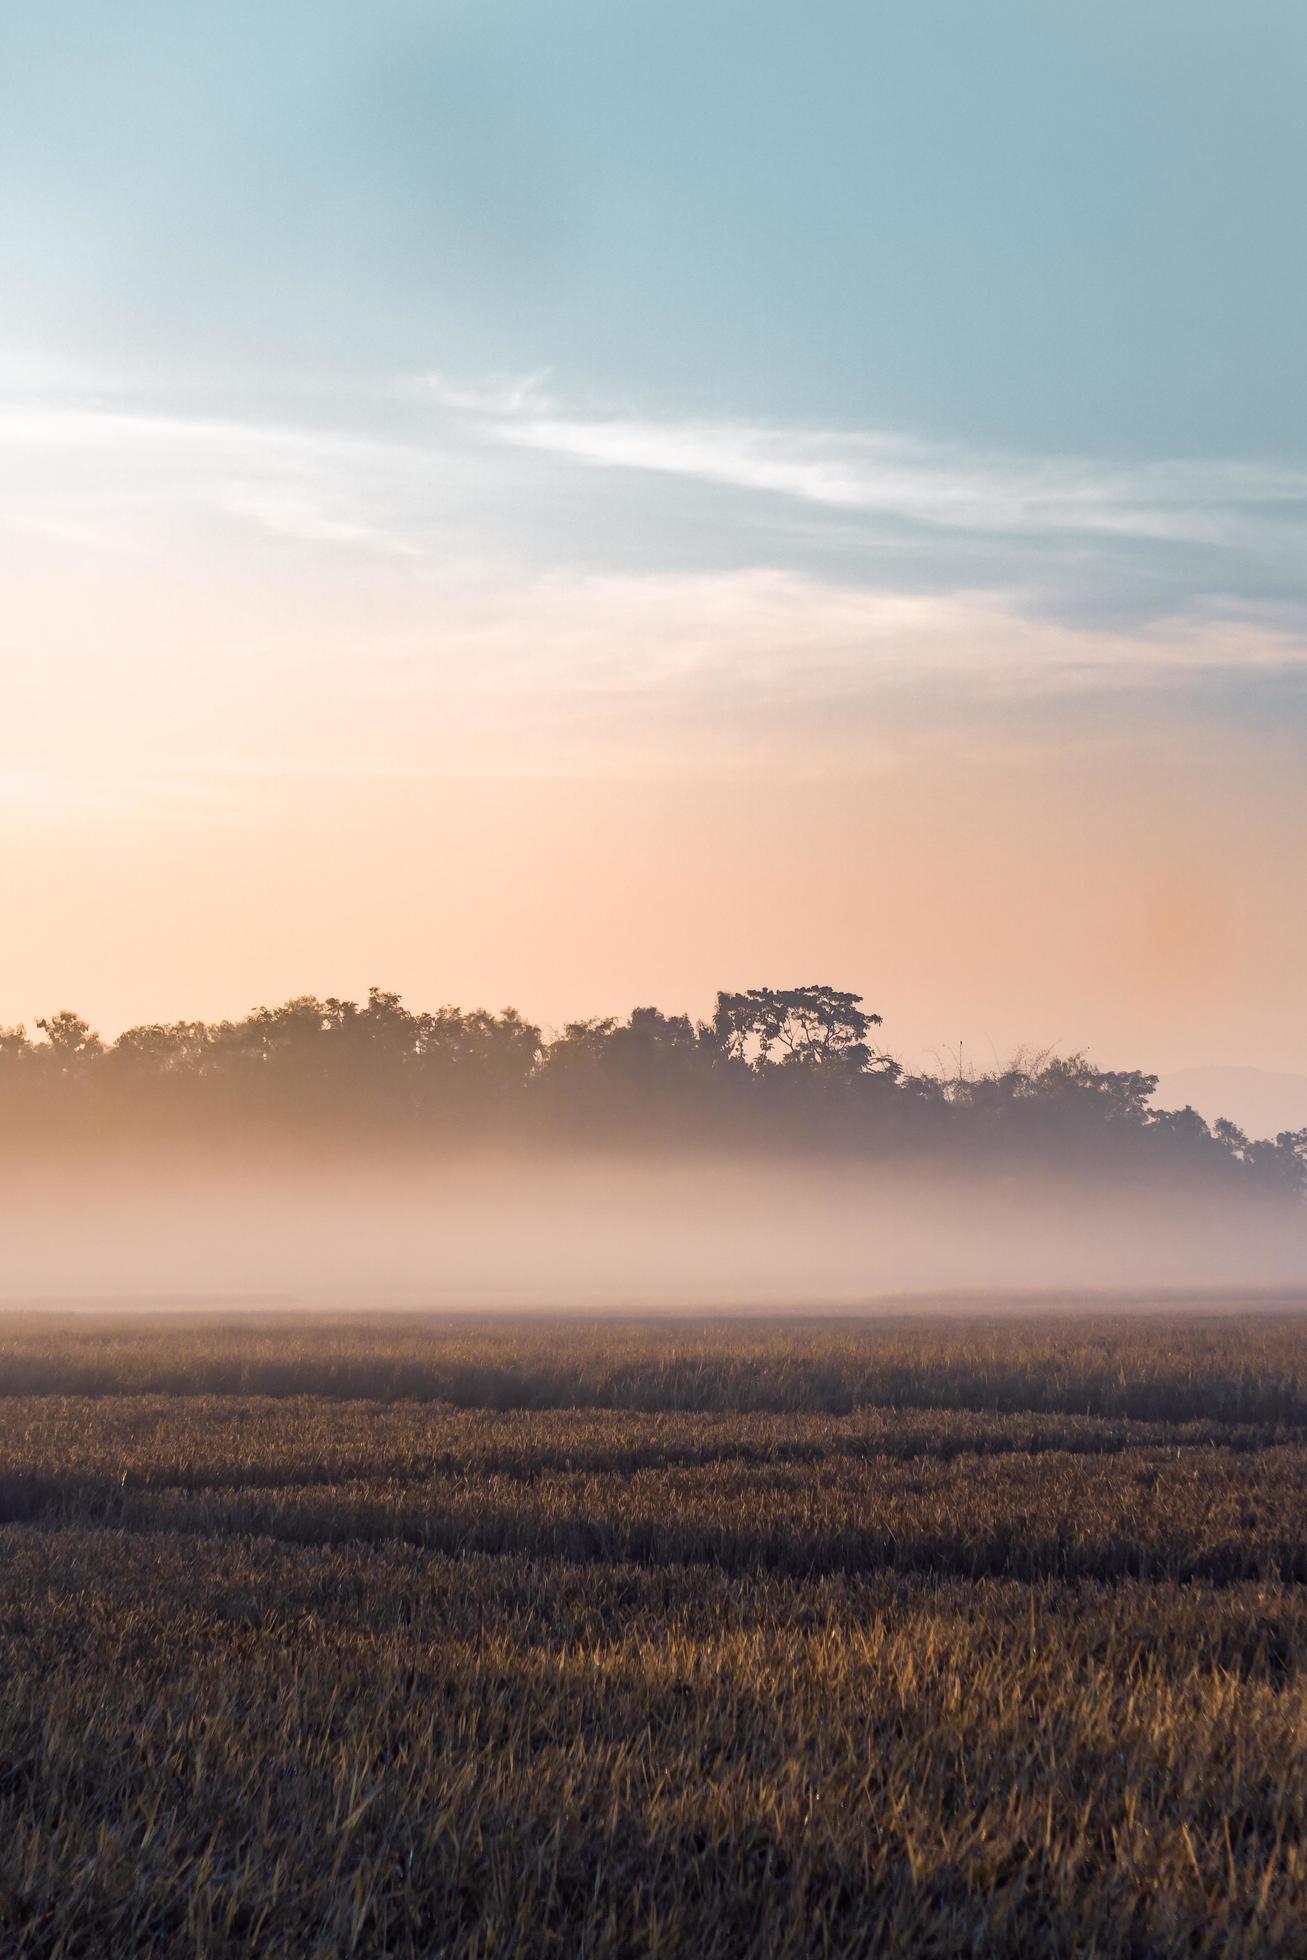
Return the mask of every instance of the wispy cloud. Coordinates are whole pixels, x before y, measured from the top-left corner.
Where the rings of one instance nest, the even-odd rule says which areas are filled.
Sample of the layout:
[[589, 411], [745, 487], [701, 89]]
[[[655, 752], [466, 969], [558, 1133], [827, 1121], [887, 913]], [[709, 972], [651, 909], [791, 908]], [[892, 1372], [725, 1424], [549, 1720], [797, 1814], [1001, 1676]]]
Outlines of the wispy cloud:
[[130, 410], [77, 400], [51, 401], [18, 397], [0, 403], [0, 533], [93, 550], [150, 552], [187, 516], [199, 528], [217, 518], [235, 519], [261, 530], [318, 541], [374, 542], [373, 526], [339, 492], [376, 457], [376, 445], [317, 430], [224, 418], [167, 414], [145, 407]]
[[366, 521], [342, 505], [342, 498], [302, 484], [254, 483], [236, 480], [212, 493], [216, 509], [274, 535], [311, 544], [338, 547], [355, 547], [411, 558], [421, 557], [420, 547], [413, 540], [386, 528], [383, 522]]
[[774, 570], [649, 577], [562, 572], [516, 582], [413, 587], [408, 604], [376, 617], [367, 591], [343, 621], [336, 587], [267, 619], [268, 588], [251, 596], [215, 585], [164, 613], [153, 590], [107, 630], [79, 611], [58, 641], [56, 616], [41, 622], [48, 658], [16, 667], [0, 749], [0, 813], [24, 823], [174, 817], [211, 826], [253, 821], [264, 801], [391, 779], [796, 780], [896, 772], [949, 746], [990, 746], [1027, 758], [1072, 739], [1151, 749], [1183, 736], [1192, 704], [1236, 685], [1279, 733], [1307, 720], [1307, 643], [1263, 623], [1177, 618], [1143, 630], [1088, 629], [1021, 615], [1000, 593], [884, 594]]
[[[985, 452], [888, 433], [606, 413], [566, 402], [543, 373], [456, 381], [443, 377], [302, 405], [299, 417], [181, 412], [136, 393], [128, 400], [17, 389], [0, 402], [0, 527], [29, 536], [113, 545], [149, 528], [148, 512], [205, 514], [216, 523], [333, 549], [448, 560], [451, 545], [540, 573], [552, 566], [616, 573], [637, 562], [657, 574], [763, 567], [887, 585], [896, 568], [855, 563], [859, 551], [896, 549], [918, 583], [943, 591], [982, 583], [1012, 593], [1051, 583], [1050, 611], [1073, 610], [1089, 588], [1106, 599], [1143, 588], [1155, 612], [1223, 593], [1282, 598], [1306, 615], [1307, 472], [1255, 462], [1182, 460], [1135, 463]], [[690, 498], [711, 499], [711, 528]]]
[[925, 442], [891, 433], [588, 413], [551, 400], [538, 376], [480, 391], [431, 376], [429, 396], [442, 407], [475, 415], [490, 438], [607, 468], [674, 475], [732, 489], [771, 494], [839, 512], [868, 514], [946, 529], [999, 534], [1084, 533], [1219, 546], [1273, 542], [1276, 529], [1301, 544], [1307, 508], [1307, 472], [1254, 463], [1186, 460], [1127, 465], [1073, 458], [1031, 458]]
[[468, 595], [442, 612], [438, 636], [343, 676], [355, 728], [399, 722], [413, 734], [408, 760], [437, 752], [443, 769], [503, 767], [516, 774], [733, 774], [762, 768], [779, 777], [896, 766], [922, 741], [957, 739], [984, 723], [1013, 747], [1041, 746], [1089, 702], [1113, 699], [1112, 741], [1157, 741], [1191, 693], [1237, 683], [1261, 694], [1307, 678], [1307, 642], [1270, 625], [1231, 620], [1174, 618], [1143, 630], [1086, 629], [1023, 616], [1003, 595], [980, 591], [935, 595], [876, 593], [775, 571], [654, 577], [555, 574], [516, 589]]
[[[7, 529], [8, 634], [28, 637], [4, 762], [39, 768], [45, 729], [67, 750], [78, 690], [85, 706], [76, 768], [96, 752], [107, 667], [139, 676], [131, 737], [147, 775], [159, 745], [198, 757], [187, 701], [203, 697], [203, 741], [279, 771], [332, 768], [362, 752], [387, 768], [614, 768], [643, 744], [658, 767], [677, 766], [668, 731], [687, 754], [870, 752], [884, 732], [1096, 696], [1243, 688], [1268, 702], [1280, 676], [1295, 713], [1307, 660], [1307, 599], [1301, 551], [1307, 475], [1256, 464], [1180, 462], [1137, 465], [982, 454], [885, 435], [609, 414], [570, 407], [544, 374], [453, 383], [437, 378], [299, 401], [299, 413], [191, 413], [149, 398], [18, 392], [0, 403], [0, 535]], [[10, 795], [38, 806], [46, 792], [29, 781]]]
[[[525, 375], [489, 376], [463, 381], [437, 374], [424, 377], [423, 390], [427, 397], [450, 409], [485, 416], [515, 416], [548, 411], [553, 403], [548, 389], [549, 370], [541, 369]], [[407, 397], [415, 392], [409, 384], [400, 391]]]

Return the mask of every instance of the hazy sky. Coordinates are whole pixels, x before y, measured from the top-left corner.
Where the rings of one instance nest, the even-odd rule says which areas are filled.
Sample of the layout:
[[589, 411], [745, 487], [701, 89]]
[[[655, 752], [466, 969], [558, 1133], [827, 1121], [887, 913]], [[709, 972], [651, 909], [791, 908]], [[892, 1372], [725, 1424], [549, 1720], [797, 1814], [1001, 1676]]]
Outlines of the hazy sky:
[[1299, 0], [1014, 0], [445, 4], [432, 0], [46, 0], [0, 8], [0, 1021], [78, 1005], [108, 1030], [153, 1015], [233, 1013], [286, 993], [396, 986], [421, 1003], [515, 1004], [549, 1023], [646, 1001], [704, 1011], [715, 987], [819, 979], [861, 989], [885, 1015], [887, 1044], [917, 1061], [963, 1037], [979, 1063], [1021, 1041], [1086, 1045], [1105, 1063], [1307, 1065], [1307, 552], [1306, 11]]

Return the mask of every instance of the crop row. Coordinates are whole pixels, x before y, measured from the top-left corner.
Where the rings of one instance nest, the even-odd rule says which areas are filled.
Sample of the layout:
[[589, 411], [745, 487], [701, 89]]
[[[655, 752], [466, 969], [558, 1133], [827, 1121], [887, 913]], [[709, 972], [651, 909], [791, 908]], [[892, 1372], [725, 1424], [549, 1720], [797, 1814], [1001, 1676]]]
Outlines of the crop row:
[[967, 1319], [923, 1313], [911, 1320], [684, 1321], [590, 1316], [482, 1319], [412, 1315], [80, 1317], [14, 1313], [0, 1317], [0, 1395], [255, 1395], [440, 1401], [467, 1408], [621, 1408], [646, 1412], [814, 1411], [840, 1415], [865, 1406], [1061, 1413], [1172, 1423], [1199, 1421], [1307, 1426], [1307, 1316], [1297, 1313], [1212, 1317], [1153, 1313], [1073, 1321], [1050, 1318]]
[[626, 1473], [672, 1469], [825, 1467], [846, 1460], [1018, 1456], [1047, 1452], [1102, 1457], [1143, 1450], [1257, 1450], [1295, 1440], [1300, 1433], [1288, 1426], [1148, 1423], [1121, 1418], [977, 1411], [861, 1409], [849, 1415], [548, 1410], [463, 1410], [431, 1402], [354, 1402], [315, 1397], [49, 1396], [0, 1400], [0, 1513], [26, 1490], [73, 1496], [83, 1485], [183, 1489], [304, 1486], [364, 1481], [407, 1484], [437, 1475], [535, 1479], [548, 1472]]
[[1307, 1451], [1295, 1446], [1247, 1452], [1145, 1448], [1095, 1456], [1050, 1451], [1035, 1455], [884, 1458], [835, 1455], [813, 1463], [731, 1461], [635, 1471], [542, 1469], [532, 1477], [474, 1468], [313, 1484], [155, 1487], [112, 1477], [8, 1479], [0, 1488], [10, 1519], [109, 1526], [121, 1530], [255, 1536], [313, 1545], [399, 1541], [447, 1554], [507, 1553], [588, 1563], [708, 1564], [728, 1572], [900, 1571], [1033, 1579], [1054, 1576], [1307, 1581]]

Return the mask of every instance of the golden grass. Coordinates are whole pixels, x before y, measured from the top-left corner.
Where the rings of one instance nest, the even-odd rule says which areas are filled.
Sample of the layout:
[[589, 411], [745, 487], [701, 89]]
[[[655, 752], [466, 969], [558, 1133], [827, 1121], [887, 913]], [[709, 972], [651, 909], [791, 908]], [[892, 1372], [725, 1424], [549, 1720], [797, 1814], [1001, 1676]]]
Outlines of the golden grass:
[[[1119, 1334], [1047, 1321], [965, 1328], [649, 1327], [555, 1326], [269, 1325], [241, 1332], [215, 1323], [86, 1327], [67, 1346], [33, 1317], [4, 1331], [0, 1445], [0, 1951], [7, 1955], [683, 1955], [1296, 1955], [1307, 1951], [1307, 1444], [1296, 1415], [1303, 1322], [1134, 1323]], [[408, 1384], [409, 1400], [360, 1396], [386, 1367]], [[889, 1379], [909, 1388], [894, 1408], [862, 1392]], [[541, 1406], [497, 1406], [526, 1381]]]

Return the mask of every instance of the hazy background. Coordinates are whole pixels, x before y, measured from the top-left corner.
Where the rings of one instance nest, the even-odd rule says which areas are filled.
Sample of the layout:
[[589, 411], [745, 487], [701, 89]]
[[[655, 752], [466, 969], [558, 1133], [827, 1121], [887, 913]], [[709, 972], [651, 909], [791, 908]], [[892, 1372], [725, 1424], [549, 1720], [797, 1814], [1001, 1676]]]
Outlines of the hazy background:
[[358, 995], [374, 980], [426, 999], [518, 1006], [547, 1025], [645, 1000], [706, 1012], [715, 988], [828, 976], [885, 1013], [885, 1044], [916, 1066], [961, 1038], [979, 1067], [1023, 1042], [1087, 1047], [1106, 1066], [1248, 1066], [1304, 1077], [1307, 847], [1306, 258], [1296, 247], [1307, 146], [1300, 100], [1307, 16], [1292, 0], [876, 5], [557, 5], [52, 0], [0, 16], [0, 918], [0, 1022], [74, 1005], [106, 1031], [155, 1016], [234, 1014], [302, 990]]

